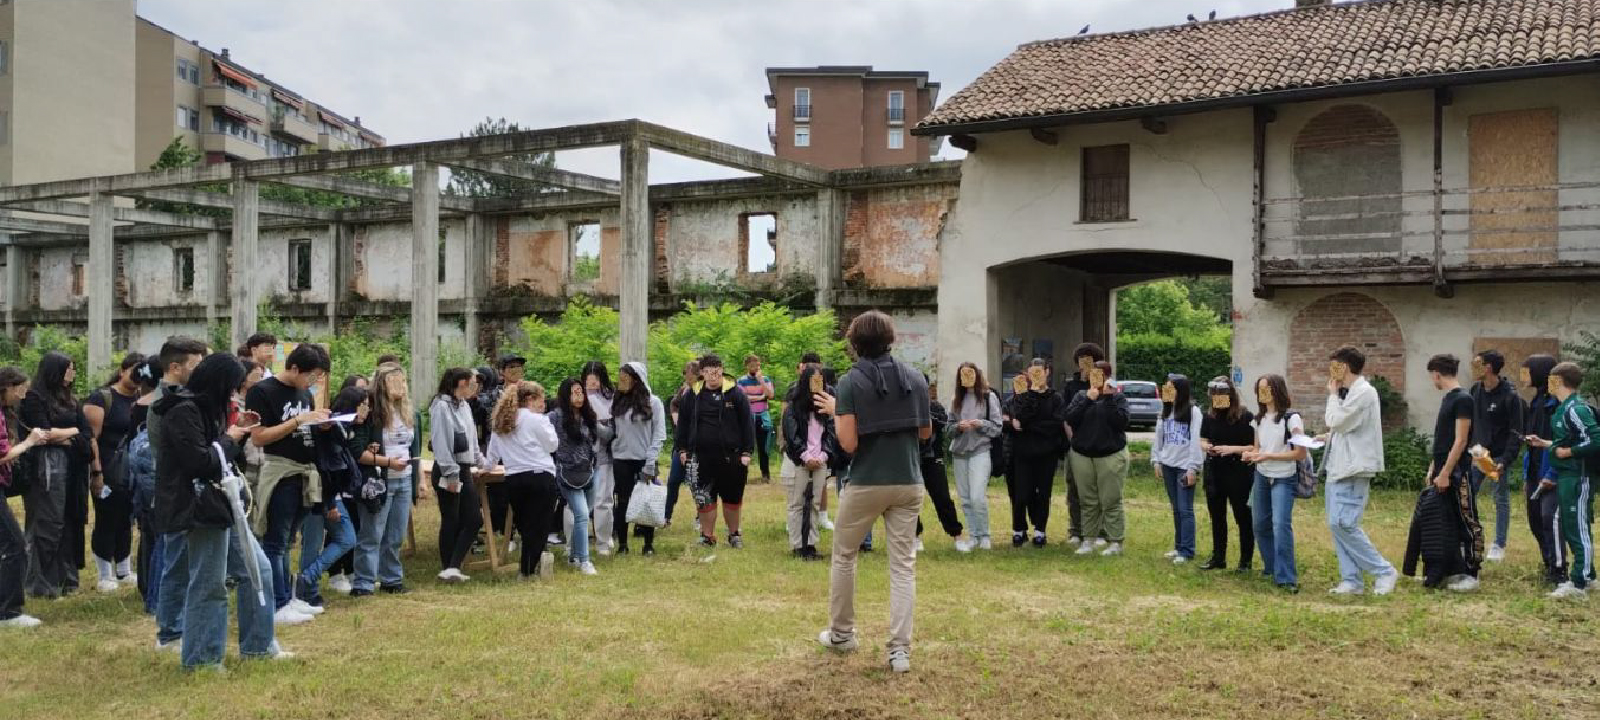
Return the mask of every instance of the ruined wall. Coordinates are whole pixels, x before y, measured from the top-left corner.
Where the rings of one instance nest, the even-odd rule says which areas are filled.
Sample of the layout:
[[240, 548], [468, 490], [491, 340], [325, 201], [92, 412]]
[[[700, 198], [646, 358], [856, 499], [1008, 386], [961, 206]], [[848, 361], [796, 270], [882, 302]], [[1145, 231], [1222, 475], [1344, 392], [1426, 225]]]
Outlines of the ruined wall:
[[[776, 215], [777, 245], [775, 278], [759, 274], [754, 280], [759, 283], [778, 282], [791, 275], [814, 276], [821, 231], [814, 194], [728, 200], [681, 202], [671, 204], [667, 232], [668, 277], [674, 291], [693, 283], [732, 282], [746, 276], [747, 258], [741, 251], [741, 218], [748, 214], [772, 213]], [[764, 238], [751, 238], [750, 242], [764, 242]]]
[[850, 192], [846, 213], [843, 257], [845, 282], [876, 288], [925, 287], [938, 285], [940, 236], [954, 207], [959, 188], [953, 185], [933, 185]]
[[[412, 296], [412, 228], [408, 222], [349, 225], [353, 258], [353, 291], [357, 296], [368, 300], [409, 301]], [[445, 232], [445, 282], [439, 284], [439, 299], [458, 299], [465, 296], [466, 252], [465, 221], [458, 219], [441, 219], [439, 227]], [[327, 286], [326, 275], [329, 259], [324, 253], [329, 251], [326, 241], [314, 245], [314, 288]], [[281, 274], [283, 283], [287, 281], [286, 265]], [[263, 232], [263, 254], [266, 245]], [[325, 296], [316, 301], [326, 302]]]

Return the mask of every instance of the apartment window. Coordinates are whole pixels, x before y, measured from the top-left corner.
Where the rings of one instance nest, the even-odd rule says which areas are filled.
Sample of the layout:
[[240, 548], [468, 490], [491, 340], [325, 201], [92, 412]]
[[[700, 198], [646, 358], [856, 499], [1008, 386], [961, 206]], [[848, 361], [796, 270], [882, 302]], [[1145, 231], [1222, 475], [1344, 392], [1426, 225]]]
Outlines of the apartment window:
[[312, 260], [312, 248], [310, 239], [290, 240], [289, 247], [288, 283], [290, 291], [305, 291], [311, 289]]
[[796, 126], [794, 136], [794, 147], [810, 147], [810, 132], [808, 127], [802, 126]]
[[1122, 221], [1130, 219], [1129, 198], [1129, 177], [1130, 173], [1129, 144], [1114, 145], [1082, 148], [1082, 168], [1080, 220], [1084, 222], [1104, 222]]
[[188, 107], [184, 105], [177, 106], [176, 118], [178, 127], [196, 131], [200, 130], [200, 115], [197, 109]]
[[71, 291], [73, 296], [77, 297], [81, 297], [85, 295], [85, 290], [87, 255], [75, 255], [72, 260], [71, 279]]
[[194, 268], [194, 248], [176, 248], [174, 252], [174, 273], [176, 280], [176, 288], [179, 293], [189, 293], [193, 291], [195, 275]]
[[9, 140], [9, 111], [0, 110], [0, 146], [8, 145]]
[[900, 150], [904, 148], [904, 128], [890, 128], [888, 131], [888, 149]]
[[570, 269], [571, 283], [579, 285], [591, 284], [600, 277], [601, 227], [596, 220], [569, 224], [569, 239], [572, 259]]
[[446, 230], [441, 227], [438, 232], [437, 255], [437, 281], [440, 285], [446, 282], [447, 270], [447, 255]]
[[9, 44], [4, 40], [0, 40], [0, 76], [7, 75], [9, 64]]
[[904, 91], [890, 91], [888, 94], [888, 120], [892, 123], [904, 122], [905, 118], [905, 96]]
[[741, 236], [745, 258], [745, 269], [747, 273], [762, 273], [773, 272], [776, 268], [777, 230], [776, 213], [750, 213], [741, 216], [743, 226]]
[[811, 96], [809, 88], [795, 88], [794, 116], [794, 120], [805, 121], [810, 119], [812, 114]]

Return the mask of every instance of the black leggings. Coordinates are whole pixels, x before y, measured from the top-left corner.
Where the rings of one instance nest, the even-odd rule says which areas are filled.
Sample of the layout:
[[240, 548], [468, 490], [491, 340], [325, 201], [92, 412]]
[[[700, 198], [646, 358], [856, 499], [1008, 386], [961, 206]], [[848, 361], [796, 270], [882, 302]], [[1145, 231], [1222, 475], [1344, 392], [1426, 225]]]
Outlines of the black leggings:
[[505, 497], [518, 533], [522, 536], [522, 542], [519, 571], [526, 578], [537, 574], [541, 557], [545, 550], [557, 499], [560, 495], [555, 476], [549, 473], [524, 472], [509, 475], [502, 485], [506, 488]]
[[126, 491], [116, 491], [105, 499], [93, 498], [95, 521], [90, 538], [91, 550], [97, 558], [117, 563], [129, 559], [132, 549], [132, 516], [131, 497]]
[[758, 417], [755, 423], [757, 458], [759, 462], [759, 466], [763, 479], [770, 479], [769, 465], [768, 442], [770, 431], [762, 423]]
[[[964, 529], [949, 491], [945, 461], [941, 458], [929, 458], [923, 457], [920, 464], [923, 482], [926, 493], [934, 506], [938, 518], [945, 533], [953, 538], [960, 536]], [[922, 529], [919, 517], [918, 533], [920, 536]]]
[[1253, 515], [1248, 503], [1253, 485], [1253, 475], [1247, 466], [1240, 472], [1220, 472], [1208, 467], [1206, 473], [1204, 490], [1212, 531], [1212, 562], [1226, 565], [1228, 537], [1227, 512], [1231, 504], [1234, 520], [1239, 529], [1240, 555], [1239, 567], [1250, 567], [1253, 555], [1254, 545]]
[[1015, 463], [1012, 502], [1013, 532], [1027, 532], [1030, 519], [1035, 531], [1046, 532], [1055, 471], [1058, 463], [1055, 455], [1017, 457]]
[[[618, 550], [625, 550], [628, 546], [628, 525], [626, 521], [627, 510], [633, 490], [639, 479], [646, 462], [641, 460], [622, 460], [618, 459], [613, 461], [616, 502], [614, 509], [613, 528]], [[639, 535], [644, 539], [645, 548], [653, 548], [655, 528], [646, 526], [638, 526]]]
[[507, 535], [510, 531], [506, 524], [507, 512], [510, 507], [508, 493], [508, 489], [502, 483], [488, 484], [483, 490], [487, 496], [490, 515], [488, 519], [493, 533], [499, 535]]
[[439, 533], [439, 550], [442, 569], [460, 569], [482, 525], [481, 511], [476, 488], [471, 476], [471, 465], [461, 463], [460, 471], [461, 488], [459, 492], [449, 492], [441, 489], [437, 493], [441, 522]]

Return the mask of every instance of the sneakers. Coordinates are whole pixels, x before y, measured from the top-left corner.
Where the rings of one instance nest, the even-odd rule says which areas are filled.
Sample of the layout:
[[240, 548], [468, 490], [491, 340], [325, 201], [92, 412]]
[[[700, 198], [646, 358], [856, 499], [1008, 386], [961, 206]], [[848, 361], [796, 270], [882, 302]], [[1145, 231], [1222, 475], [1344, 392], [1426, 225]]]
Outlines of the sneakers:
[[516, 540], [510, 540], [507, 544], [506, 553], [509, 554], [515, 552], [517, 545]]
[[1558, 599], [1569, 599], [1580, 600], [1586, 598], [1586, 590], [1581, 588], [1577, 588], [1571, 581], [1560, 583], [1553, 592], [1549, 593], [1548, 597]]
[[[43, 624], [41, 620], [32, 616], [24, 614], [20, 614], [14, 617], [4, 620], [0, 620], [0, 627], [23, 628], [34, 628]], [[169, 643], [175, 647], [177, 643]]]
[[1379, 576], [1375, 579], [1373, 591], [1375, 595], [1387, 595], [1392, 593], [1397, 583], [1399, 576], [1399, 571], [1391, 571], [1390, 573]]
[[914, 549], [914, 553], [919, 553], [923, 552], [925, 548], [923, 539], [919, 537], [915, 539]]
[[1471, 576], [1461, 576], [1460, 579], [1450, 583], [1446, 586], [1448, 590], [1456, 592], [1471, 592], [1479, 589], [1479, 579]]
[[1199, 566], [1199, 569], [1204, 570], [1218, 570], [1227, 569], [1226, 561], [1213, 556], [1203, 564]]
[[312, 605], [300, 599], [296, 598], [291, 601], [288, 606], [298, 613], [314, 616], [322, 614], [326, 611], [323, 607]]
[[820, 561], [825, 559], [814, 546], [805, 546], [797, 551], [797, 556], [803, 561]]
[[270, 660], [281, 661], [292, 660], [297, 656], [294, 652], [279, 648], [277, 651], [266, 657]]
[[117, 581], [124, 586], [136, 586], [138, 582], [138, 575], [132, 572], [118, 576]]
[[1076, 535], [1070, 535], [1067, 543], [1068, 545], [1075, 548], [1079, 546], [1083, 543], [1083, 537]]
[[441, 581], [449, 583], [459, 583], [469, 581], [470, 577], [464, 574], [458, 568], [447, 568], [439, 573], [437, 577]]
[[1092, 546], [1096, 548], [1103, 548], [1108, 545], [1108, 541], [1104, 538], [1097, 538], [1093, 540]]
[[641, 550], [641, 555], [645, 557], [652, 557], [656, 554], [653, 546], [647, 545]]
[[1027, 542], [1025, 533], [1021, 532], [1013, 532], [1012, 539], [1012, 546], [1015, 548], [1023, 546]]
[[709, 549], [716, 547], [717, 542], [715, 538], [710, 536], [702, 535], [701, 534], [699, 542], [700, 547]]
[[1188, 563], [1191, 559], [1185, 556], [1180, 555], [1176, 555], [1171, 559], [1172, 564], [1176, 565], [1180, 565]]
[[1342, 581], [1328, 591], [1330, 595], [1359, 595], [1364, 592], [1364, 588], [1360, 585], [1347, 581]]
[[1047, 542], [1047, 536], [1043, 531], [1035, 530], [1032, 537], [1032, 545], [1037, 548], [1041, 548], [1045, 546]]
[[346, 575], [342, 574], [338, 574], [330, 577], [329, 585], [331, 589], [340, 594], [349, 595], [353, 588], [350, 578]]
[[596, 543], [594, 550], [597, 555], [604, 557], [612, 555], [612, 549], [609, 543]]
[[371, 597], [374, 593], [371, 589], [359, 588], [353, 588], [349, 596], [354, 599], [367, 597]]
[[964, 553], [969, 553], [974, 549], [975, 545], [973, 541], [969, 538], [963, 537], [957, 539], [954, 544], [956, 551]]
[[579, 566], [579, 572], [584, 575], [589, 576], [593, 576], [599, 574], [591, 561], [584, 561]]
[[547, 535], [547, 545], [556, 546], [564, 545], [564, 540], [558, 533], [552, 532]]
[[385, 594], [398, 595], [408, 594], [411, 591], [402, 583], [386, 585], [380, 585], [380, 591]]
[[1505, 556], [1505, 548], [1502, 546], [1497, 544], [1490, 547], [1486, 554], [1486, 560], [1498, 562], [1503, 560]]
[[155, 649], [159, 652], [169, 651], [174, 652], [180, 652], [182, 643], [181, 638], [170, 641], [164, 642], [158, 639], [155, 643]]
[[910, 656], [909, 651], [902, 649], [896, 649], [889, 652], [888, 658], [891, 671], [897, 673], [908, 673], [911, 668]]
[[1171, 559], [1179, 556], [1178, 550], [1170, 550], [1163, 554], [1163, 558]]
[[729, 546], [734, 549], [742, 549], [744, 545], [741, 534], [737, 532], [729, 533], [728, 540]]
[[292, 606], [286, 605], [285, 607], [278, 609], [274, 615], [274, 625], [282, 626], [303, 624], [311, 621], [313, 616], [296, 611]]
[[1111, 542], [1106, 545], [1105, 549], [1100, 552], [1101, 556], [1116, 556], [1122, 554], [1122, 546], [1120, 542]]
[[1079, 555], [1089, 555], [1095, 551], [1095, 545], [1088, 543], [1081, 543], [1074, 554]]
[[[858, 641], [853, 635], [842, 640], [830, 629], [824, 629], [818, 636], [819, 643], [826, 648], [838, 652], [852, 652], [858, 649]], [[909, 670], [909, 660], [907, 666]]]
[[834, 529], [834, 523], [829, 518], [828, 514], [824, 512], [819, 515], [819, 526], [822, 530], [833, 531]]
[[991, 539], [986, 536], [979, 541], [978, 545], [978, 549], [987, 551], [992, 549]]
[[120, 584], [114, 580], [101, 580], [97, 582], [96, 588], [100, 593], [113, 593], [117, 591], [121, 588]]

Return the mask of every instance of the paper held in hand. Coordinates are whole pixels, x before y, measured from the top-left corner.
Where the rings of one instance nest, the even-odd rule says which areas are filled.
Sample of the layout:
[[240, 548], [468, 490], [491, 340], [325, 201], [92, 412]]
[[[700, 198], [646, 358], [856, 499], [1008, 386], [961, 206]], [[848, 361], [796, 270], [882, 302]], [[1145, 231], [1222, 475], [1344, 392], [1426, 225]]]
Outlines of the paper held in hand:
[[308, 427], [337, 422], [340, 423], [353, 423], [356, 417], [356, 413], [349, 413], [340, 415], [332, 415], [325, 420], [302, 423], [302, 426]]
[[1291, 445], [1305, 447], [1309, 449], [1318, 449], [1323, 448], [1326, 444], [1325, 442], [1316, 438], [1304, 435], [1293, 436], [1289, 441]]

